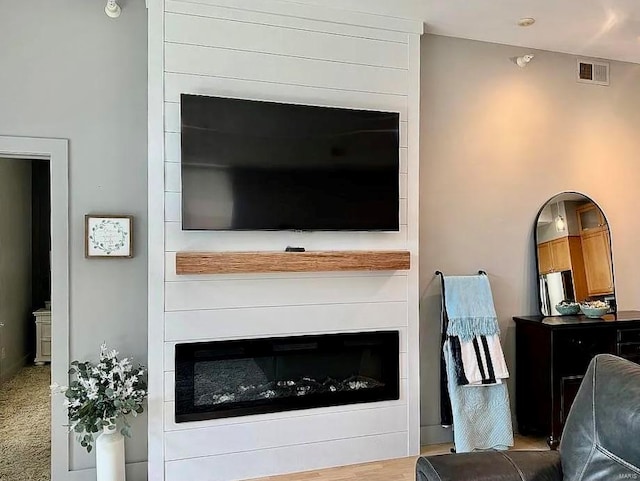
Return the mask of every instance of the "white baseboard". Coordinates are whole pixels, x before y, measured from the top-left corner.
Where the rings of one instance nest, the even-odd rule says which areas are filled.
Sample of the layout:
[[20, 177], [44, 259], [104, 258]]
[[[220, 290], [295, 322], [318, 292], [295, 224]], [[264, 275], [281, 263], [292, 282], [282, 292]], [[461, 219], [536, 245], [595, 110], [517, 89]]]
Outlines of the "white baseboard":
[[2, 364], [2, 372], [0, 372], [0, 385], [8, 381], [12, 378], [18, 373], [20, 369], [26, 365], [31, 356], [30, 352], [22, 358], [15, 362], [9, 367], [5, 367], [3, 359]]
[[421, 426], [420, 431], [420, 435], [421, 445], [440, 444], [453, 442], [453, 433], [451, 427], [445, 428], [440, 425], [429, 425], [427, 426]]

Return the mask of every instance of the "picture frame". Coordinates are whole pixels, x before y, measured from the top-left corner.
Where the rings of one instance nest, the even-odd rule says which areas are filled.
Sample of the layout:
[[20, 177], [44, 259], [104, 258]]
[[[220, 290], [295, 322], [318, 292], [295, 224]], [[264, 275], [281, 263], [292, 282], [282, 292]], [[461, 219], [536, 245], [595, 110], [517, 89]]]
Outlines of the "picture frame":
[[133, 258], [133, 216], [129, 215], [95, 214], [87, 214], [85, 217], [85, 258]]

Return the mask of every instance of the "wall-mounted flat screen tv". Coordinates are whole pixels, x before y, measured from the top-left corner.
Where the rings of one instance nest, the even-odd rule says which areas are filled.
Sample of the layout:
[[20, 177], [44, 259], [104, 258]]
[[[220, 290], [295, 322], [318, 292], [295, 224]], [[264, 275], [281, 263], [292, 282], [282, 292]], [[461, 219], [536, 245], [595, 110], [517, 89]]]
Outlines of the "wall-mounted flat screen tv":
[[399, 227], [399, 113], [311, 106], [183, 94], [181, 98], [181, 136], [182, 222], [184, 230], [366, 230], [397, 231]]

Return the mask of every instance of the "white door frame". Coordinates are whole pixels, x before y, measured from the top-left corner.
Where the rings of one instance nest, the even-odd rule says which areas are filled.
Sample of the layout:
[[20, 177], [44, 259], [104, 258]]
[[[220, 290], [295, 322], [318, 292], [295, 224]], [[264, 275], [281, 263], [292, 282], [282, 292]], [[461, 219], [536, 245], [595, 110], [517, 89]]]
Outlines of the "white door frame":
[[[52, 377], [52, 381], [61, 385], [68, 385], [69, 345], [69, 250], [68, 139], [18, 137], [0, 136], [0, 157], [29, 159], [45, 159], [50, 161], [51, 202], [51, 281]], [[51, 460], [52, 480], [59, 481], [67, 479], [69, 471], [69, 439], [65, 426], [69, 422], [60, 397], [53, 397], [51, 404]]]

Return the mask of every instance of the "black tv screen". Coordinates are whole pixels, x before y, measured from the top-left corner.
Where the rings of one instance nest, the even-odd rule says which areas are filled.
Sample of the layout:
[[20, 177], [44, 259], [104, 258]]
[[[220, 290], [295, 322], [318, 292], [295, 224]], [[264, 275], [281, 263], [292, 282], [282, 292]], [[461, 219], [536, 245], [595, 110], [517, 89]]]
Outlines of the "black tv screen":
[[184, 230], [370, 230], [397, 231], [399, 227], [399, 113], [321, 107], [183, 94], [181, 98], [181, 132], [182, 222]]

